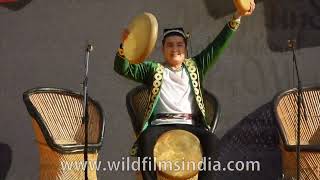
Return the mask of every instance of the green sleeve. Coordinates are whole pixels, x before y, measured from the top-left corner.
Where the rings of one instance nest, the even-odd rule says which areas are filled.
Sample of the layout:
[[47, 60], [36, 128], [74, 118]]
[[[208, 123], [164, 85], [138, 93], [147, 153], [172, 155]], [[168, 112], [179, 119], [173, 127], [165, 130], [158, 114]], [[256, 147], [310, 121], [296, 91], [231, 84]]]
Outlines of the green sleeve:
[[122, 57], [117, 53], [115, 57], [114, 64], [114, 70], [119, 74], [127, 78], [135, 81], [138, 82], [147, 84], [150, 77], [151, 79], [152, 77], [153, 69], [155, 62], [153, 62], [149, 61], [138, 64], [130, 64], [130, 63], [126, 58]]
[[206, 48], [193, 58], [195, 61], [197, 65], [201, 77], [203, 80], [203, 78], [207, 72], [213, 65], [217, 60], [219, 56], [223, 51], [226, 47], [228, 43], [235, 31], [236, 30], [231, 29], [228, 24], [227, 24], [219, 34], [214, 40], [214, 41], [209, 44]]

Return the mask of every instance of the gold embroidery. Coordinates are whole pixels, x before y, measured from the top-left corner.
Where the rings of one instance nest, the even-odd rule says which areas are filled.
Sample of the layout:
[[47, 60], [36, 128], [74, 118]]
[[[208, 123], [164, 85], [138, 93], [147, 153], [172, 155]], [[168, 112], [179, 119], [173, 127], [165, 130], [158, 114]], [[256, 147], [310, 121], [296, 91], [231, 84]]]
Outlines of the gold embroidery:
[[194, 91], [195, 95], [199, 95], [199, 89], [198, 88], [194, 88]]
[[191, 66], [188, 68], [189, 72], [194, 73], [196, 70], [197, 69], [193, 66]]
[[238, 29], [240, 25], [240, 21], [236, 20], [231, 20], [228, 24], [231, 29], [236, 30]]
[[162, 74], [158, 73], [157, 72], [154, 76], [155, 80], [156, 80], [160, 81], [162, 78]]
[[155, 101], [155, 100], [157, 96], [156, 94], [152, 95], [151, 100], [151, 101]]
[[193, 66], [192, 60], [188, 59], [186, 61], [186, 65], [190, 67], [192, 64]]
[[195, 89], [198, 85], [198, 82], [196, 81], [192, 81], [192, 85], [194, 86]]
[[161, 65], [159, 66], [158, 64], [157, 70], [156, 68], [157, 73], [163, 73], [163, 69]]
[[201, 111], [205, 116], [205, 109], [201, 109]]
[[190, 76], [192, 81], [196, 81], [197, 79], [197, 74], [195, 73], [190, 73]]
[[196, 100], [200, 105], [201, 101], [201, 97], [200, 96], [196, 96]]
[[160, 91], [161, 82], [163, 77], [163, 66], [160, 64], [159, 63], [157, 69], [156, 67], [156, 72], [154, 76], [154, 80], [153, 85], [151, 92], [149, 96], [149, 104], [148, 109], [145, 114], [145, 121], [150, 116], [152, 109], [154, 105], [154, 102]]
[[198, 72], [194, 61], [190, 59], [187, 59], [185, 63], [187, 67], [190, 74], [190, 77], [192, 81], [192, 85], [194, 90], [195, 96], [196, 94], [196, 99], [198, 106], [202, 113], [205, 118], [205, 110], [203, 102], [202, 97], [201, 91], [199, 90], [200, 86], [200, 81], [198, 77]]
[[154, 87], [160, 87], [161, 83], [160, 81], [154, 81], [153, 84]]
[[130, 155], [132, 156], [136, 156], [137, 154], [138, 147], [134, 146], [136, 147], [133, 147], [130, 151]]
[[159, 90], [159, 88], [158, 87], [154, 87], [152, 91], [153, 96], [154, 95], [158, 94]]
[[200, 109], [203, 109], [204, 107], [203, 103], [200, 103], [199, 106]]

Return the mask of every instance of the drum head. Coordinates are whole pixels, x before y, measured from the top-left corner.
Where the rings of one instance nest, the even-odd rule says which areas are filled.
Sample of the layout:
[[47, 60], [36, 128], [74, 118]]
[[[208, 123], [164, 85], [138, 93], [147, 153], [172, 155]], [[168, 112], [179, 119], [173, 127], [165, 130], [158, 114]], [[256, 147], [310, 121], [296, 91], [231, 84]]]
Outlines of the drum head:
[[130, 23], [128, 27], [129, 35], [123, 44], [124, 55], [130, 62], [131, 63], [135, 64], [143, 62], [147, 56], [149, 56], [153, 49], [154, 48], [158, 33], [158, 23], [156, 17], [150, 13], [144, 12], [144, 13], [135, 17]]
[[[154, 152], [153, 152], [158, 171], [161, 175], [168, 178], [177, 179], [187, 179], [196, 176], [198, 173], [199, 163], [201, 166], [202, 158], [202, 152], [200, 142], [198, 138], [193, 134], [187, 131], [183, 130], [170, 130], [170, 131], [163, 133], [158, 139], [154, 148]], [[172, 163], [165, 163], [170, 161]]]
[[242, 13], [246, 12], [250, 10], [250, 4], [251, 0], [234, 0], [234, 3], [237, 9], [238, 10]]

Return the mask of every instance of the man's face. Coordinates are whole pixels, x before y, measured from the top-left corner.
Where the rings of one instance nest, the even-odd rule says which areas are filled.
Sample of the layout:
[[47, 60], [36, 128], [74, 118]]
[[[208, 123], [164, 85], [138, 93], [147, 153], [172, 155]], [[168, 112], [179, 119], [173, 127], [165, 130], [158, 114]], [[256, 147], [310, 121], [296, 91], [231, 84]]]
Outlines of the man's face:
[[183, 37], [179, 36], [168, 36], [170, 37], [166, 37], [165, 42], [162, 49], [164, 57], [166, 61], [169, 65], [174, 66], [181, 65], [185, 58], [187, 50], [186, 49], [186, 45], [184, 41]]

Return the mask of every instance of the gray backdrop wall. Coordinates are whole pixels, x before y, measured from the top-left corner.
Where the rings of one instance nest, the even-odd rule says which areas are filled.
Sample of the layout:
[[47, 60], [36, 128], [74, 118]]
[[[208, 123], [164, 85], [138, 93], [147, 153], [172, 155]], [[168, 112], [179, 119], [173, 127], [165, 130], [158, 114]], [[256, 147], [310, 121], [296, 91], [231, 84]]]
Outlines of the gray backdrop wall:
[[[113, 71], [113, 59], [120, 42], [120, 35], [122, 30], [134, 16], [144, 11], [152, 12], [157, 18], [159, 23], [159, 33], [163, 28], [181, 26], [192, 34], [192, 55], [201, 51], [219, 32], [230, 18], [233, 11], [232, 3], [221, 0], [163, 0], [159, 1], [141, 0], [59, 0], [55, 1], [43, 0], [35, 0], [18, 11], [13, 11], [5, 7], [0, 7], [0, 81], [1, 85], [0, 92], [1, 99], [0, 142], [8, 145], [12, 152], [12, 161], [7, 180], [24, 180], [37, 178], [39, 169], [39, 157], [30, 118], [22, 101], [22, 93], [28, 89], [41, 86], [60, 87], [80, 92], [83, 73], [84, 50], [87, 40], [92, 40], [94, 45], [89, 68], [89, 95], [101, 103], [106, 115], [106, 132], [100, 155], [101, 161], [120, 160], [128, 155], [128, 151], [135, 138], [125, 106], [125, 96], [128, 91], [139, 84], [122, 78]], [[245, 116], [261, 105], [271, 100], [278, 91], [289, 89], [295, 86], [292, 69], [291, 52], [286, 49], [286, 40], [290, 37], [295, 37], [298, 42], [297, 56], [304, 85], [314, 85], [320, 83], [320, 75], [318, 71], [320, 50], [320, 3], [316, 0], [284, 0], [278, 1], [274, 0], [262, 1], [258, 1], [254, 15], [242, 19], [242, 23], [240, 28], [214, 68], [209, 74], [205, 85], [208, 90], [216, 94], [222, 106], [222, 118], [217, 131], [218, 136], [221, 137]], [[133, 172], [106, 172], [98, 171], [99, 179], [133, 179]], [[162, 61], [160, 40], [150, 58]]]

